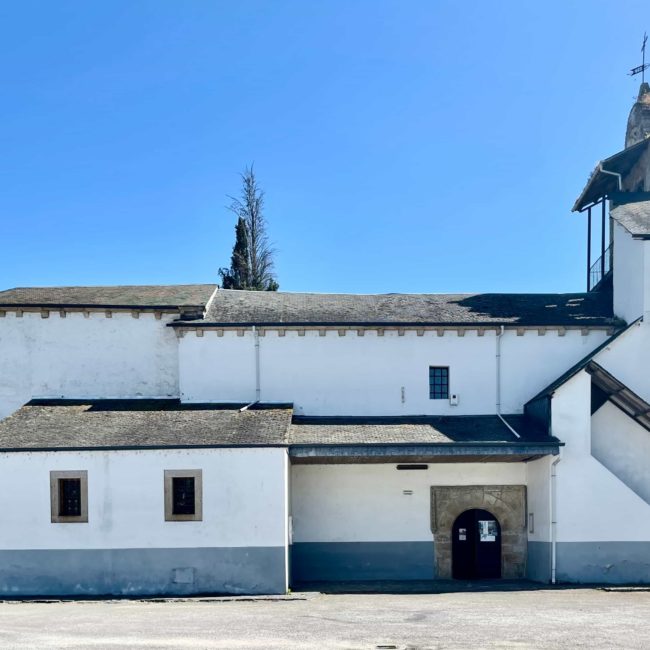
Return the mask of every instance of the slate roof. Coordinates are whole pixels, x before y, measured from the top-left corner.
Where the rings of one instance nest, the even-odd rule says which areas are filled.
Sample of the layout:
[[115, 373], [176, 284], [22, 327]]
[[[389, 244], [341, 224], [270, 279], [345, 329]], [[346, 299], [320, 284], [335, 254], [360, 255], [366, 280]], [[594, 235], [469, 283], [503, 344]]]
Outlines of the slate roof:
[[15, 288], [0, 292], [0, 307], [28, 307], [33, 306], [56, 307], [149, 308], [205, 307], [216, 288], [216, 284], [191, 284], [187, 285], [116, 286], [34, 287]]
[[506, 420], [522, 438], [517, 438], [495, 414], [474, 416], [424, 416], [372, 418], [354, 417], [294, 417], [287, 438], [290, 445], [356, 445], [399, 444], [467, 444], [496, 443], [540, 443], [559, 444], [559, 440], [548, 436], [522, 415], [509, 415]]
[[632, 202], [614, 207], [610, 212], [612, 218], [624, 227], [632, 236], [643, 238], [650, 237], [650, 200], [644, 201]]
[[[601, 400], [609, 400], [631, 418], [648, 431], [650, 431], [650, 404], [597, 363], [592, 361], [584, 368], [592, 377], [592, 386], [596, 387], [601, 393]], [[592, 397], [592, 414], [597, 410]]]
[[507, 416], [508, 421], [520, 435], [520, 440], [494, 415], [475, 416], [347, 417], [294, 417], [291, 404], [256, 404], [242, 411], [243, 404], [182, 404], [176, 399], [73, 400], [48, 400], [33, 400], [0, 422], [0, 451], [32, 451], [82, 449], [229, 447], [272, 446], [331, 446], [360, 445], [372, 447], [391, 445], [488, 445], [515, 446], [525, 444], [559, 445], [559, 441], [546, 435], [524, 416], [518, 415]]
[[228, 290], [219, 289], [216, 293], [203, 319], [172, 324], [179, 327], [187, 326], [278, 325], [323, 325], [346, 324], [382, 325], [399, 324], [456, 325], [589, 326], [609, 326], [619, 324], [613, 315], [611, 292], [556, 294], [388, 294], [367, 295], [267, 292]]
[[291, 421], [292, 409], [285, 404], [272, 407], [252, 407], [242, 412], [241, 405], [184, 405], [172, 398], [151, 400], [33, 400], [0, 423], [0, 450], [15, 450], [133, 448], [285, 445], [288, 427]]

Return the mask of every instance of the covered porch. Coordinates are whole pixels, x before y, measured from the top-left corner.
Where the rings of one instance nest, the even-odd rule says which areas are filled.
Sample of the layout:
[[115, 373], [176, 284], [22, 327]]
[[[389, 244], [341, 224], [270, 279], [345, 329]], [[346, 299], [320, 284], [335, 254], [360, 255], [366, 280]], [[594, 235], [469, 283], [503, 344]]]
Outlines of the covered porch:
[[447, 580], [457, 577], [482, 577], [520, 579], [526, 576], [528, 545], [528, 463], [557, 454], [562, 443], [539, 430], [523, 416], [509, 416], [504, 423], [496, 416], [381, 418], [294, 418], [290, 434], [291, 545], [290, 550], [290, 570], [292, 583], [408, 580]]

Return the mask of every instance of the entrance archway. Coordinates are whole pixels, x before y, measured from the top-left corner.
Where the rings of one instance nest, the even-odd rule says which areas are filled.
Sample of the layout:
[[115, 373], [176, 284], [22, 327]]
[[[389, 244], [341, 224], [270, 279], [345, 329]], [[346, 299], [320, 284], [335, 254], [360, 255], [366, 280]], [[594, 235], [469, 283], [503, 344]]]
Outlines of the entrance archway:
[[472, 509], [484, 509], [497, 518], [500, 526], [502, 558], [501, 569], [501, 577], [505, 579], [519, 579], [526, 576], [527, 541], [526, 485], [468, 485], [464, 486], [431, 486], [431, 528], [434, 538], [434, 549], [436, 577], [440, 579], [452, 579], [452, 551], [453, 527], [456, 520], [463, 512]]
[[496, 517], [486, 510], [480, 509], [471, 509], [463, 512], [456, 518], [452, 530], [452, 575], [454, 579], [496, 579], [501, 578], [501, 527]]

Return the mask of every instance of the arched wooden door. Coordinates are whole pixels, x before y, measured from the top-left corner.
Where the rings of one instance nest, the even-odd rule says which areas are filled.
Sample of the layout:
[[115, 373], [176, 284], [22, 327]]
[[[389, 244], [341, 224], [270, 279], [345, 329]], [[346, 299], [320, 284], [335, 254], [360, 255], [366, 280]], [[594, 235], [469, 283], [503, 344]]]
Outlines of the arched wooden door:
[[479, 509], [466, 510], [459, 516], [454, 523], [452, 531], [452, 574], [454, 579], [492, 579], [501, 577], [501, 531], [499, 522], [492, 514], [485, 510]]

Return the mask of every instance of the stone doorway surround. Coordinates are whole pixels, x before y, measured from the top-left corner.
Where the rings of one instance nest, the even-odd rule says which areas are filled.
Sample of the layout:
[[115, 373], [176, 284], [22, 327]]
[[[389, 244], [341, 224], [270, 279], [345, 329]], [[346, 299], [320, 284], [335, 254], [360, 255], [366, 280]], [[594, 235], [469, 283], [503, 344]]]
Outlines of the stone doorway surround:
[[527, 543], [526, 514], [526, 485], [478, 485], [474, 486], [431, 486], [431, 527], [434, 537], [434, 545], [436, 577], [440, 579], [452, 579], [452, 530], [454, 522], [461, 513], [470, 509], [483, 509], [493, 514], [500, 522], [502, 539], [502, 578], [507, 579], [524, 578], [526, 571]]

